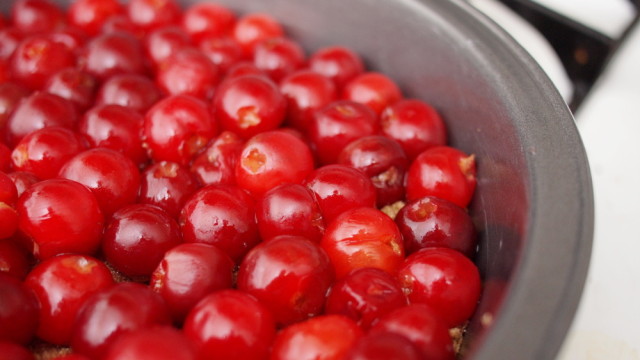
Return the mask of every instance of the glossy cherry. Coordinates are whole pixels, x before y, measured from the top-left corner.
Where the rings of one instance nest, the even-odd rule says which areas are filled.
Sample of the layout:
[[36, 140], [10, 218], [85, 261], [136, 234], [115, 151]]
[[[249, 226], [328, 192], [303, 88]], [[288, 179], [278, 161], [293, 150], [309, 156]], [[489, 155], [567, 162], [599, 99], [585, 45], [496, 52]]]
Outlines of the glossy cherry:
[[7, 239], [0, 239], [0, 272], [9, 275], [18, 279], [23, 280], [31, 269], [32, 259], [24, 248], [18, 243], [17, 239], [9, 238]]
[[17, 191], [18, 197], [22, 195], [23, 192], [34, 184], [40, 181], [40, 179], [32, 173], [28, 172], [19, 171], [15, 171], [8, 174], [8, 175], [14, 183], [16, 187]]
[[69, 344], [72, 334], [74, 321], [83, 303], [94, 293], [113, 285], [113, 278], [108, 268], [101, 261], [86, 255], [66, 254], [50, 258], [40, 263], [30, 272], [25, 281], [26, 285], [33, 290], [40, 304], [39, 323], [36, 334], [40, 339], [54, 344], [65, 345]]
[[38, 325], [39, 317], [39, 304], [32, 290], [23, 284], [20, 279], [14, 277], [4, 272], [0, 272], [0, 342], [5, 341], [14, 342], [20, 344], [27, 344], [34, 336]]
[[51, 75], [43, 87], [44, 91], [57, 95], [70, 101], [78, 107], [82, 111], [88, 109], [93, 103], [94, 98], [98, 85], [97, 80], [89, 74], [76, 68], [65, 68]]
[[106, 259], [112, 266], [123, 274], [130, 277], [143, 276], [150, 276], [163, 258], [166, 252], [182, 242], [181, 235], [177, 222], [162, 209], [152, 205], [142, 204], [134, 204], [122, 207], [115, 212], [106, 227], [102, 239], [101, 248]]
[[364, 72], [364, 66], [362, 60], [358, 54], [347, 48], [342, 46], [330, 46], [318, 50], [309, 57], [309, 68], [313, 71], [323, 75], [331, 79], [335, 84], [337, 89], [342, 89], [346, 83]]
[[194, 42], [199, 43], [206, 40], [216, 38], [230, 34], [236, 20], [235, 14], [227, 8], [219, 4], [203, 2], [194, 4], [186, 9], [182, 17], [181, 25], [184, 30], [191, 38]]
[[364, 104], [373, 110], [376, 114], [380, 114], [386, 107], [393, 104], [403, 98], [400, 90], [393, 80], [381, 73], [373, 72], [366, 72], [355, 77], [346, 84], [342, 91], [342, 98]]
[[80, 29], [89, 35], [93, 36], [99, 33], [107, 19], [115, 15], [121, 14], [124, 11], [122, 5], [116, 0], [77, 0], [71, 3], [67, 12], [69, 24], [74, 26]]
[[178, 24], [181, 16], [181, 10], [179, 4], [174, 0], [130, 0], [126, 6], [126, 13], [128, 18], [134, 26], [144, 31], [148, 31], [163, 26]]
[[190, 170], [197, 178], [201, 185], [236, 185], [235, 177], [236, 165], [240, 157], [244, 144], [244, 140], [234, 133], [229, 131], [223, 131], [213, 140], [209, 144], [201, 154], [196, 157], [192, 163]]
[[284, 77], [292, 73], [303, 65], [305, 59], [305, 55], [301, 46], [292, 40], [282, 37], [275, 37], [266, 39], [256, 44], [253, 51], [253, 61], [257, 68], [265, 72], [270, 78], [276, 82], [280, 82]]
[[287, 99], [288, 104], [287, 123], [293, 127], [305, 133], [308, 131], [314, 112], [337, 99], [337, 93], [335, 85], [329, 78], [325, 76], [310, 70], [299, 70], [291, 74], [283, 79], [280, 84], [280, 89]]
[[141, 113], [145, 112], [161, 98], [161, 93], [159, 89], [152, 80], [147, 77], [137, 74], [121, 74], [109, 77], [102, 85], [97, 93], [95, 101], [97, 105], [110, 104], [119, 105]]
[[150, 284], [151, 288], [162, 296], [168, 306], [173, 318], [176, 323], [181, 323], [192, 308], [201, 300], [210, 293], [224, 289], [231, 288], [234, 268], [234, 262], [220, 249], [212, 245], [200, 243], [187, 243], [176, 246], [165, 253], [158, 265], [153, 272]]
[[142, 74], [146, 71], [144, 60], [144, 54], [142, 46], [139, 40], [132, 35], [124, 32], [114, 32], [110, 33], [105, 33], [91, 39], [84, 48], [79, 60], [82, 69], [101, 80], [105, 80], [114, 75], [129, 73]]
[[196, 180], [188, 169], [176, 163], [172, 162], [161, 161], [148, 166], [142, 173], [140, 188], [139, 199], [140, 203], [155, 205], [165, 210], [172, 218], [177, 218], [184, 204], [191, 195], [197, 191], [199, 187]]
[[214, 90], [219, 78], [218, 70], [215, 64], [201, 51], [195, 48], [184, 48], [177, 51], [164, 61], [156, 73], [156, 81], [161, 90], [168, 94], [176, 95], [179, 94], [189, 95], [203, 99], [209, 99], [213, 94]]
[[194, 346], [181, 331], [169, 326], [157, 326], [139, 329], [126, 333], [119, 337], [114, 342], [107, 350], [104, 356], [104, 360], [125, 360], [129, 359], [144, 360], [172, 360], [176, 359], [187, 360], [197, 360], [196, 350]]
[[244, 51], [248, 56], [252, 55], [255, 47], [257, 44], [266, 39], [283, 36], [284, 31], [279, 22], [269, 15], [262, 13], [250, 13], [252, 14], [247, 14], [238, 19], [232, 30], [232, 34], [235, 40], [240, 44]]
[[22, 31], [29, 34], [44, 33], [59, 29], [65, 25], [65, 15], [61, 8], [49, 0], [18, 0], [13, 5], [11, 9], [11, 18], [13, 25]]
[[15, 50], [11, 59], [11, 66], [12, 76], [22, 84], [33, 90], [42, 89], [49, 77], [64, 68], [75, 66], [75, 58], [70, 49], [63, 44], [53, 40], [50, 36], [41, 35], [27, 38], [21, 42]]
[[390, 332], [376, 332], [366, 335], [359, 339], [352, 348], [344, 359], [347, 360], [421, 360], [423, 358], [417, 347], [411, 341], [405, 337], [396, 333]]

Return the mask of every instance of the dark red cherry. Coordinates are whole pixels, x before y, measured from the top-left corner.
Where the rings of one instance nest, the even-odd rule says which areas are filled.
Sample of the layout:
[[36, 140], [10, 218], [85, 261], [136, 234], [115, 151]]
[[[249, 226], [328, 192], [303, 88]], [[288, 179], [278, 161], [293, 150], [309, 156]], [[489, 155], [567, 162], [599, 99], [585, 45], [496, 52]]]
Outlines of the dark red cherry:
[[17, 81], [31, 89], [35, 90], [42, 89], [50, 77], [61, 69], [75, 66], [75, 58], [71, 51], [65, 45], [53, 40], [50, 36], [42, 35], [27, 38], [20, 43], [14, 52], [11, 61], [11, 67], [12, 75]]
[[192, 46], [191, 40], [186, 32], [178, 26], [167, 26], [158, 28], [150, 32], [144, 39], [144, 46], [147, 57], [158, 70], [162, 70], [164, 66], [167, 66], [166, 61], [170, 59], [173, 54]]
[[284, 31], [282, 27], [274, 18], [269, 15], [261, 13], [251, 13], [243, 16], [236, 22], [232, 31], [233, 37], [241, 46], [244, 52], [247, 56], [251, 56], [257, 44], [266, 39], [283, 36], [284, 35]]
[[18, 279], [23, 280], [31, 268], [32, 259], [24, 248], [18, 243], [17, 239], [8, 238], [6, 239], [0, 239], [0, 272], [14, 277]]
[[344, 360], [421, 360], [423, 358], [417, 347], [411, 341], [405, 337], [396, 333], [390, 332], [378, 332], [365, 335], [357, 341]]
[[304, 52], [300, 45], [292, 40], [282, 37], [275, 37], [266, 39], [256, 44], [253, 51], [253, 61], [257, 68], [265, 72], [270, 78], [276, 82], [280, 82], [283, 78], [292, 73], [302, 66], [305, 59]]
[[107, 20], [108, 19], [123, 12], [123, 6], [116, 0], [77, 0], [70, 4], [68, 11], [68, 18], [69, 24], [75, 26], [91, 36], [98, 34]]
[[181, 10], [177, 1], [173, 0], [130, 0], [126, 6], [126, 13], [129, 19], [134, 26], [144, 31], [149, 31], [156, 28], [169, 25], [178, 24], [181, 16]]
[[34, 336], [38, 325], [39, 315], [39, 304], [32, 290], [23, 284], [19, 279], [1, 271], [0, 274], [0, 342], [6, 341], [13, 342], [20, 344], [27, 344]]
[[203, 52], [198, 49], [192, 48], [184, 48], [177, 51], [173, 54], [161, 65], [156, 74], [156, 81], [161, 90], [168, 94], [175, 95], [179, 94], [190, 95], [202, 99], [208, 99], [213, 95], [214, 89], [218, 82], [219, 76], [217, 67]]
[[380, 114], [387, 106], [392, 105], [403, 97], [396, 83], [385, 75], [381, 73], [373, 72], [366, 72], [355, 77], [346, 84], [342, 91], [342, 98], [364, 104], [373, 110], [376, 114]]
[[104, 355], [104, 360], [123, 360], [127, 359], [146, 360], [197, 360], [196, 351], [192, 342], [187, 339], [183, 332], [169, 326], [154, 326], [154, 327], [138, 329], [124, 334], [120, 337], [109, 347]]
[[[235, 40], [229, 37], [215, 37], [213, 38], [206, 38], [199, 42], [198, 47], [202, 52], [206, 56], [216, 65], [219, 70], [220, 74], [225, 74], [230, 68], [245, 58], [241, 47]], [[204, 5], [216, 5], [212, 3], [201, 3]]]
[[50, 93], [54, 94], [71, 101], [82, 111], [86, 110], [93, 104], [94, 96], [97, 90], [98, 83], [94, 77], [76, 68], [67, 68], [57, 72], [50, 76], [48, 80], [44, 86], [44, 90]]
[[299, 70], [284, 78], [280, 84], [280, 89], [287, 99], [288, 103], [287, 123], [293, 127], [305, 133], [308, 131], [314, 112], [323, 107], [336, 100], [337, 96], [335, 85], [329, 78], [325, 76], [310, 70]]
[[2, 354], [5, 359], [10, 360], [36, 360], [35, 356], [25, 347], [16, 343], [5, 341], [0, 341], [0, 354]]
[[143, 74], [146, 70], [144, 62], [144, 53], [140, 41], [130, 34], [122, 32], [112, 32], [103, 34], [93, 38], [87, 43], [80, 57], [79, 61], [82, 69], [99, 79], [103, 81], [115, 75], [131, 73], [138, 74]]

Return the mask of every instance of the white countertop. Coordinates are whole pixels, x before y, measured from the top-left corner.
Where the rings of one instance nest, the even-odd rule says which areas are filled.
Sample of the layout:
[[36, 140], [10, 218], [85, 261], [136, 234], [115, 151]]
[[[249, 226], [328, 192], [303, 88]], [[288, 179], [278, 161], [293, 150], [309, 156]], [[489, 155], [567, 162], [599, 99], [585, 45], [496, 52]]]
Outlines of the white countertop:
[[[640, 25], [635, 30], [616, 54], [587, 100], [575, 115], [577, 125], [586, 148], [593, 179], [595, 202], [595, 231], [592, 256], [586, 284], [580, 306], [557, 360], [640, 360], [640, 268], [640, 219], [638, 215], [640, 204], [640, 159], [638, 155], [640, 140]], [[629, 0], [536, 0], [568, 15], [574, 15], [585, 23], [610, 35], [616, 35], [622, 27], [615, 25], [630, 18]], [[529, 50], [548, 72], [563, 94], [570, 92], [563, 74], [558, 74], [557, 62], [544, 46], [528, 40], [534, 35], [528, 33], [527, 27], [502, 14], [503, 10], [493, 4], [491, 0], [471, 1], [491, 16], [517, 39], [535, 46]]]

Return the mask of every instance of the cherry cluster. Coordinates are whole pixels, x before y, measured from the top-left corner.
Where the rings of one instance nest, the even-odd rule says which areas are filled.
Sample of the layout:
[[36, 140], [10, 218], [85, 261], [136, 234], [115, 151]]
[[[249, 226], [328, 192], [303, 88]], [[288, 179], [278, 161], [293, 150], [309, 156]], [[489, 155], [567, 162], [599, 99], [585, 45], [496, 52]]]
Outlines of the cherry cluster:
[[[62, 360], [189, 359], [455, 359], [450, 329], [462, 326], [474, 312], [482, 285], [474, 259], [476, 232], [467, 210], [476, 186], [475, 157], [447, 145], [446, 126], [435, 109], [423, 101], [404, 97], [398, 85], [384, 74], [367, 70], [358, 54], [343, 46], [327, 46], [307, 55], [299, 43], [286, 36], [281, 24], [263, 12], [239, 15], [214, 2], [201, 2], [183, 10], [175, 0], [77, 0], [64, 10], [48, 0], [15, 0], [10, 13], [0, 16], [0, 355], [13, 359], [54, 358]], [[37, 351], [42, 348], [58, 350], [51, 356]]]

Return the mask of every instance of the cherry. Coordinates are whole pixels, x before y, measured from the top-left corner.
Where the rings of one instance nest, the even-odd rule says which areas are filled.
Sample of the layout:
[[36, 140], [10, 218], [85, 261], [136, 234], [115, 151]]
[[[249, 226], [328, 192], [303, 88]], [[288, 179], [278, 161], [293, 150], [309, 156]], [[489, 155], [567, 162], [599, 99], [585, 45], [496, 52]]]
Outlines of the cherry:
[[18, 279], [4, 272], [0, 272], [0, 342], [8, 341], [20, 344], [26, 344], [34, 337], [38, 324], [38, 319], [39, 305], [35, 296], [31, 289], [27, 287]]
[[[233, 39], [229, 37], [215, 37], [211, 38], [205, 38], [200, 41], [198, 47], [217, 67], [222, 75], [227, 72], [230, 68], [241, 61], [244, 57], [242, 49], [238, 43]], [[202, 5], [216, 5], [211, 3], [202, 3]]]
[[147, 31], [164, 26], [178, 24], [181, 17], [181, 11], [178, 3], [174, 0], [130, 0], [126, 6], [126, 13], [132, 24], [143, 31]]
[[181, 24], [183, 29], [191, 38], [194, 42], [198, 43], [230, 34], [236, 20], [235, 14], [227, 8], [221, 5], [214, 3], [197, 3], [186, 9], [183, 15]]
[[244, 145], [244, 141], [239, 136], [232, 132], [228, 131], [223, 131], [220, 135], [210, 142], [203, 152], [194, 159], [191, 166], [191, 171], [197, 178], [200, 183], [204, 185], [235, 185], [235, 169]]
[[[0, 142], [0, 171], [1, 171], [5, 172], [10, 170], [11, 164], [11, 149], [8, 147], [2, 142]], [[3, 137], [2, 129], [0, 127], [0, 139], [4, 138]]]
[[78, 118], [78, 113], [72, 102], [56, 95], [44, 92], [34, 92], [18, 104], [9, 118], [6, 125], [6, 130], [7, 144], [14, 147], [23, 137], [36, 130], [51, 126], [59, 126], [67, 128], [74, 128]]
[[52, 2], [47, 0], [18, 0], [13, 5], [11, 12], [11, 16], [12, 24], [23, 32], [31, 34], [38, 33], [46, 33], [60, 28], [65, 25], [65, 17], [63, 11]]
[[246, 142], [241, 153], [235, 169], [236, 182], [241, 187], [255, 194], [261, 194], [279, 184], [286, 183], [301, 183], [314, 168], [313, 156], [307, 144], [295, 136], [283, 131], [276, 130], [264, 132], [254, 136]]
[[[0, 85], [0, 136], [3, 135], [4, 128], [12, 112], [21, 101], [21, 100], [29, 95], [30, 91], [18, 84], [13, 82], [2, 82]], [[0, 138], [0, 144], [2, 144], [4, 140], [4, 136]]]
[[130, 34], [123, 32], [112, 32], [99, 35], [91, 39], [84, 48], [79, 60], [82, 69], [99, 79], [103, 81], [114, 75], [130, 73], [139, 74], [143, 74], [146, 70], [144, 62], [143, 49], [140, 41]]
[[103, 360], [125, 360], [129, 359], [146, 360], [172, 360], [176, 359], [185, 360], [197, 360], [196, 351], [194, 346], [186, 337], [183, 333], [176, 329], [169, 326], [157, 326], [153, 327], [138, 329], [124, 334], [116, 339], [116, 340], [107, 350]]
[[86, 255], [71, 254], [52, 257], [39, 263], [27, 276], [25, 283], [29, 288], [33, 290], [40, 304], [39, 324], [36, 334], [41, 340], [60, 345], [68, 345], [71, 339], [74, 320], [83, 303], [94, 293], [113, 285], [113, 279], [109, 270], [101, 261]]
[[402, 147], [408, 158], [412, 160], [423, 151], [430, 147], [446, 145], [447, 139], [445, 124], [436, 110], [426, 103], [416, 99], [403, 99], [385, 108], [381, 115], [381, 121], [382, 131], [384, 135], [397, 141]]
[[326, 164], [334, 163], [337, 161], [340, 151], [351, 142], [361, 137], [379, 133], [379, 125], [376, 115], [366, 106], [355, 102], [343, 100], [330, 103], [324, 107], [316, 111], [308, 129], [309, 138], [315, 147], [316, 153], [321, 163]]
[[123, 6], [116, 0], [77, 0], [71, 3], [67, 12], [69, 24], [74, 26], [80, 29], [87, 34], [93, 36], [98, 34], [107, 20], [113, 16], [123, 13]]
[[472, 221], [468, 213], [458, 206], [446, 200], [433, 197], [425, 197], [407, 203], [398, 213], [395, 219], [404, 240], [405, 251], [409, 254], [426, 247], [445, 247], [459, 251], [471, 259], [476, 249], [476, 232]]
[[145, 144], [149, 151], [151, 158], [156, 161], [170, 161], [185, 165], [189, 163], [193, 156], [205, 147], [209, 140], [217, 135], [217, 125], [207, 106], [202, 100], [186, 95], [172, 95], [158, 102], [146, 113], [142, 130]]
[[322, 213], [323, 218], [327, 224], [343, 212], [347, 210], [364, 206], [374, 207], [376, 203], [376, 190], [370, 180], [365, 174], [360, 171], [348, 166], [335, 164], [333, 165], [327, 165], [316, 169], [308, 176], [304, 183], [308, 188], [314, 192]]
[[287, 123], [293, 127], [303, 132], [307, 132], [313, 117], [313, 113], [317, 110], [336, 100], [337, 96], [335, 85], [328, 77], [309, 70], [299, 70], [291, 74], [283, 79], [280, 84], [280, 89], [287, 99], [288, 103]]
[[252, 13], [239, 18], [232, 30], [233, 37], [241, 46], [245, 54], [249, 56], [253, 54], [254, 49], [257, 44], [266, 39], [283, 36], [284, 35], [284, 31], [282, 27], [274, 18], [269, 15], [261, 13]]
[[399, 88], [390, 78], [383, 74], [375, 72], [368, 72], [359, 75], [348, 82], [345, 86], [342, 92], [342, 98], [364, 104], [371, 108], [376, 114], [380, 114], [386, 107], [393, 104], [401, 99], [402, 95]]
[[253, 53], [253, 61], [257, 68], [263, 71], [274, 81], [278, 82], [302, 66], [305, 59], [305, 55], [303, 50], [300, 45], [293, 41], [283, 37], [275, 37], [263, 40], [255, 45]]
[[147, 57], [157, 67], [161, 70], [163, 66], [166, 66], [165, 62], [175, 53], [183, 49], [191, 47], [191, 40], [186, 32], [178, 26], [168, 26], [158, 28], [150, 32], [144, 39], [144, 46]]
[[267, 75], [261, 70], [256, 67], [252, 62], [244, 61], [239, 61], [228, 68], [226, 72], [224, 80], [229, 80], [243, 76], [248, 75], [253, 75], [267, 77]]
[[18, 242], [11, 238], [0, 240], [0, 274], [3, 273], [14, 277], [21, 280], [25, 278], [31, 267], [31, 260], [25, 249], [22, 248]]
[[139, 203], [155, 205], [165, 210], [172, 218], [177, 218], [184, 204], [190, 196], [198, 190], [198, 185], [195, 179], [189, 171], [184, 167], [176, 163], [171, 162], [161, 161], [148, 166], [142, 173], [139, 197]]
[[62, 68], [75, 66], [75, 58], [71, 51], [64, 45], [45, 35], [30, 37], [22, 41], [15, 50], [12, 57], [10, 66], [12, 76], [22, 84], [33, 90], [42, 89], [49, 77]]
[[102, 232], [103, 218], [96, 198], [85, 186], [74, 181], [65, 179], [49, 179], [35, 184], [25, 191], [20, 198], [16, 207], [19, 217], [19, 229], [32, 242], [34, 255], [41, 260], [46, 259], [61, 253], [75, 253], [92, 254], [97, 250]]
[[455, 359], [452, 341], [447, 327], [430, 307], [423, 304], [412, 304], [392, 311], [381, 318], [370, 330], [369, 335], [395, 333], [402, 336], [409, 340], [419, 351], [423, 359], [451, 360]]
[[362, 331], [353, 320], [341, 315], [321, 315], [290, 326], [279, 332], [273, 344], [270, 360], [276, 360], [341, 360], [362, 335]]
[[376, 268], [361, 268], [353, 271], [333, 285], [328, 295], [324, 313], [331, 314], [341, 314], [349, 317], [355, 321], [364, 329], [368, 329], [378, 318], [394, 309], [404, 306], [407, 302], [400, 286], [395, 277], [384, 271]]
[[458, 326], [471, 317], [476, 307], [477, 302], [480, 296], [481, 286], [481, 279], [477, 268], [473, 262], [457, 251], [445, 248], [427, 248], [414, 253], [405, 260], [398, 272], [398, 278], [408, 299], [412, 303], [423, 303], [435, 310], [444, 323], [450, 327]]
[[37, 130], [29, 134], [20, 141], [11, 153], [13, 168], [19, 171], [26, 171], [31, 173], [40, 179], [49, 179], [57, 176], [60, 169], [71, 158], [82, 151], [86, 148], [82, 138], [77, 134], [68, 129], [56, 126], [52, 126]]
[[96, 96], [96, 105], [109, 104], [119, 105], [141, 113], [145, 112], [161, 98], [161, 93], [159, 89], [152, 80], [144, 76], [137, 74], [122, 74], [109, 77], [101, 86]]
[[43, 89], [49, 93], [57, 95], [70, 101], [76, 105], [82, 111], [87, 109], [93, 104], [94, 96], [98, 87], [97, 80], [92, 76], [76, 68], [67, 68], [57, 72], [50, 76]]
[[224, 130], [232, 131], [244, 138], [249, 138], [261, 132], [276, 129], [284, 120], [286, 109], [286, 101], [276, 85], [265, 76], [246, 75], [226, 80], [220, 85], [214, 97], [212, 106], [216, 116]]
[[184, 48], [179, 50], [164, 62], [157, 71], [156, 76], [156, 80], [161, 90], [166, 93], [174, 95], [181, 94], [194, 96], [203, 99], [208, 99], [213, 95], [213, 91], [218, 82], [218, 70], [214, 63], [200, 50], [193, 48]]
[[242, 261], [238, 275], [238, 289], [246, 292], [254, 296], [270, 310], [278, 324], [287, 325], [320, 314], [324, 305], [326, 293], [333, 280], [333, 273], [329, 259], [323, 250], [315, 243], [303, 237], [287, 235], [282, 235], [259, 244], [250, 251]]
[[145, 149], [143, 148], [139, 133], [144, 119], [137, 111], [129, 107], [107, 104], [109, 105], [97, 105], [86, 112], [85, 113], [78, 124], [78, 132], [84, 136], [92, 147], [102, 147], [120, 152], [139, 165], [144, 164], [148, 159]]
[[218, 247], [237, 262], [254, 246], [260, 241], [255, 220], [254, 201], [248, 193], [238, 187], [209, 185], [196, 192], [185, 204], [181, 211], [179, 222], [182, 230], [184, 241], [189, 242], [207, 243]]
[[18, 198], [18, 192], [16, 186], [8, 175], [3, 172], [0, 172], [0, 202], [13, 206], [16, 202]]
[[338, 157], [338, 163], [351, 166], [365, 173], [371, 180], [376, 189], [377, 206], [382, 207], [403, 199], [404, 195], [404, 179], [406, 171], [408, 167], [408, 160], [401, 147], [395, 141], [380, 135], [364, 136], [353, 141], [342, 150]]
[[12, 342], [4, 341], [0, 341], [0, 354], [2, 354], [3, 358], [9, 360], [35, 360], [34, 356], [28, 349], [21, 345]]
[[347, 360], [419, 360], [423, 359], [417, 347], [409, 340], [404, 336], [394, 333], [377, 332], [366, 335], [359, 339], [344, 359]]
[[218, 290], [231, 288], [234, 265], [233, 261], [220, 249], [212, 245], [200, 243], [187, 243], [176, 246], [165, 253], [152, 275], [150, 286], [153, 290], [161, 295], [170, 309], [174, 321], [181, 323], [192, 308], [207, 295]]
[[144, 204], [135, 204], [119, 208], [113, 215], [104, 232], [101, 244], [103, 253], [106, 259], [116, 270], [129, 277], [144, 276], [150, 276], [162, 259], [166, 252], [182, 242], [179, 227], [176, 221], [162, 209], [155, 206]]
[[18, 229], [18, 215], [15, 209], [11, 206], [5, 203], [0, 201], [0, 239], [5, 239], [10, 237], [14, 235]]
[[418, 156], [411, 165], [408, 171], [406, 181], [406, 196], [409, 201], [428, 196], [435, 196], [448, 200], [461, 207], [465, 208], [472, 199], [476, 184], [476, 168], [474, 155], [468, 155], [457, 149], [446, 146], [439, 146], [427, 149]]
[[331, 260], [338, 279], [342, 278], [355, 269], [367, 267], [382, 269], [390, 274], [394, 275], [401, 265], [404, 259], [404, 252], [401, 234], [391, 218], [377, 209], [366, 207], [361, 207], [345, 211], [329, 224], [320, 244]]
[[185, 322], [183, 329], [185, 335], [195, 343], [201, 359], [210, 358], [247, 360], [255, 360], [266, 359], [276, 331], [274, 320], [265, 306], [249, 294], [235, 290], [222, 290], [210, 294], [200, 301], [190, 312]]
[[139, 39], [144, 38], [144, 31], [136, 27], [129, 19], [125, 14], [120, 14], [111, 16], [105, 20], [99, 33], [105, 34], [117, 32], [123, 32], [131, 35]]
[[22, 195], [23, 192], [34, 184], [40, 181], [40, 179], [32, 173], [28, 172], [19, 171], [15, 171], [8, 174], [8, 175], [14, 183], [16, 187], [17, 191], [18, 197]]
[[58, 173], [60, 177], [76, 181], [84, 185], [92, 191], [97, 200], [103, 215], [108, 218], [118, 209], [126, 205], [134, 203], [137, 197], [140, 184], [140, 175], [134, 162], [122, 154], [113, 150], [104, 148], [93, 148], [80, 153], [68, 160]]
[[87, 42], [88, 38], [86, 34], [81, 30], [71, 26], [69, 26], [52, 32], [49, 36], [53, 41], [60, 43], [66, 46], [73, 54], [76, 58], [81, 52], [81, 50]]
[[170, 323], [170, 317], [166, 306], [161, 298], [147, 287], [139, 283], [123, 282], [95, 292], [84, 301], [75, 319], [71, 341], [73, 351], [87, 356], [93, 359], [100, 359], [105, 357], [105, 351], [116, 341], [127, 333], [137, 330]]
[[337, 89], [342, 89], [346, 83], [364, 72], [364, 66], [362, 61], [358, 54], [345, 47], [339, 46], [330, 46], [318, 50], [309, 57], [309, 68], [313, 71], [323, 75], [331, 79], [335, 84]]
[[256, 204], [256, 217], [260, 234], [263, 240], [267, 241], [279, 235], [292, 235], [305, 237], [315, 242], [319, 242], [324, 232], [325, 224], [318, 204], [313, 193], [306, 187], [299, 184], [283, 184], [269, 190], [260, 197]]

